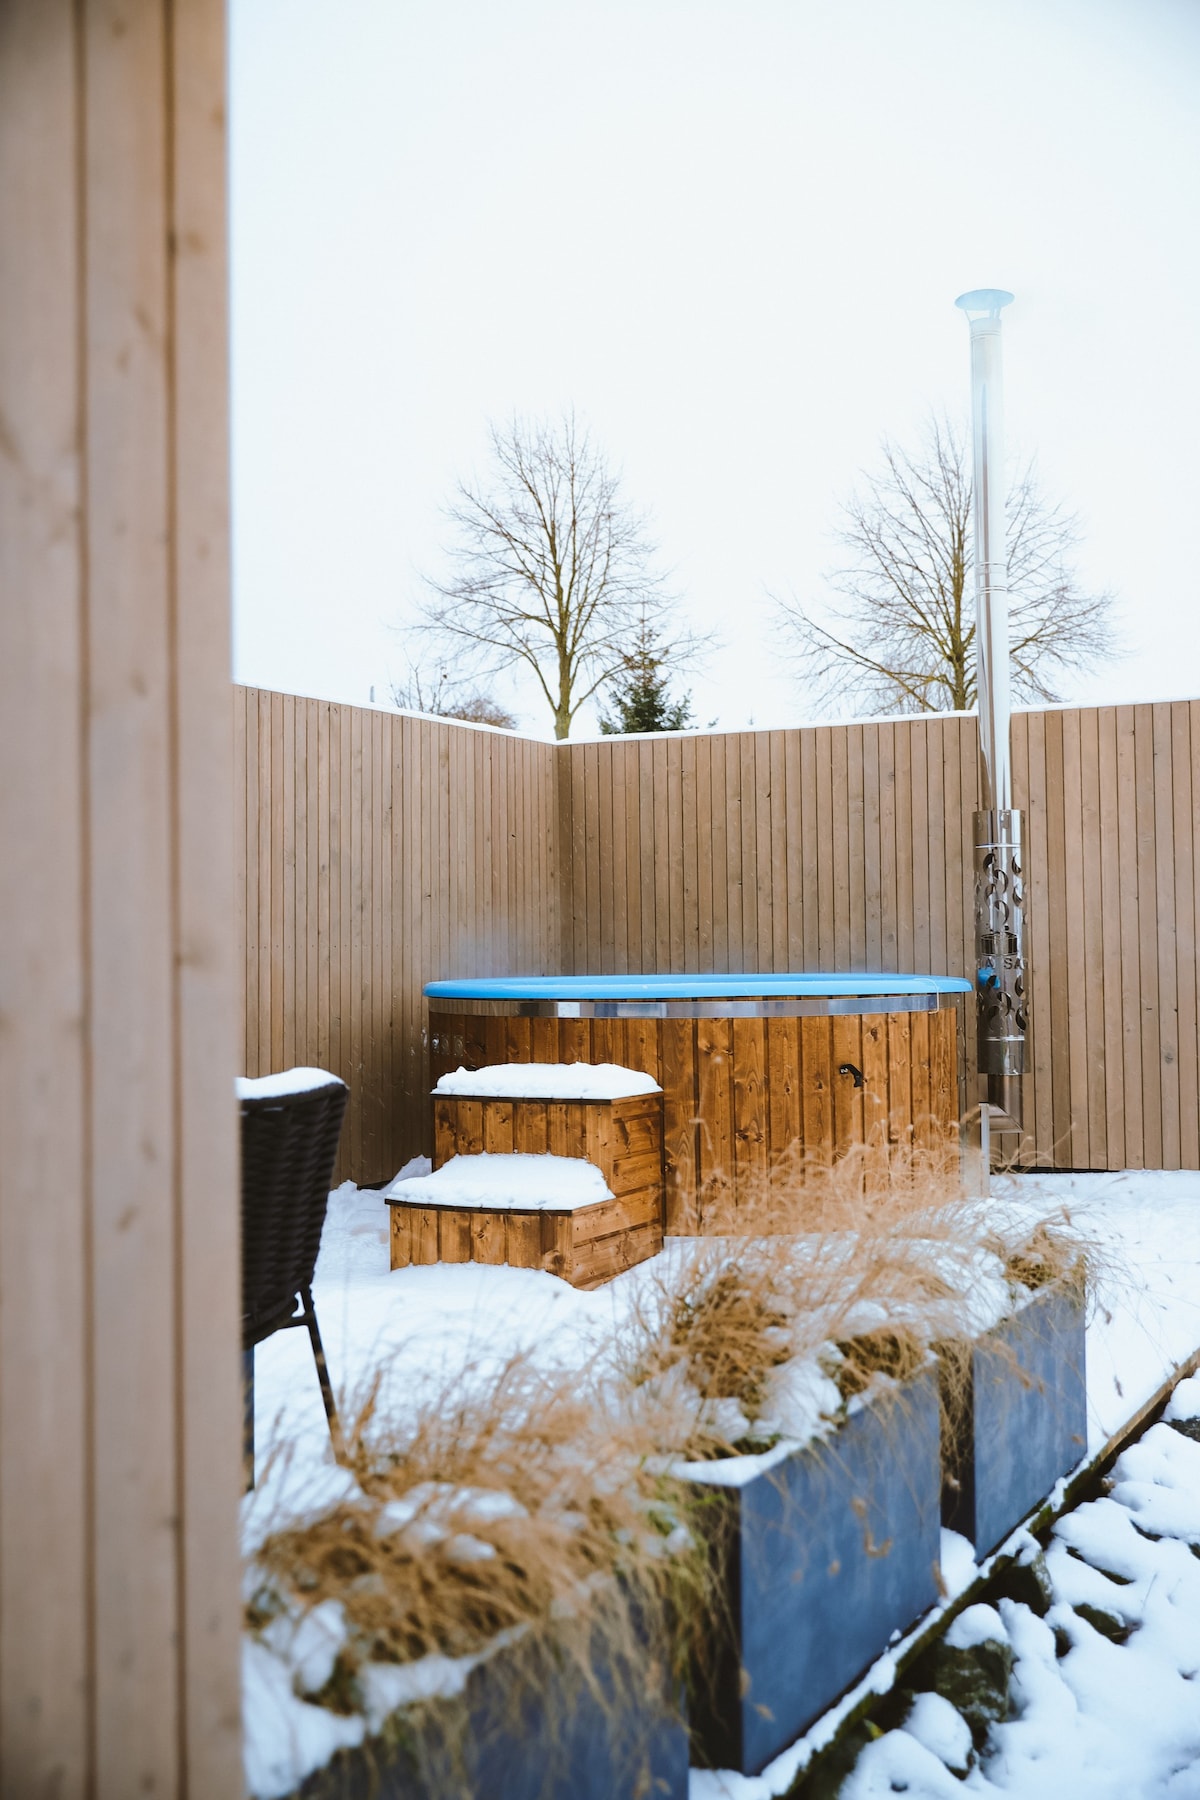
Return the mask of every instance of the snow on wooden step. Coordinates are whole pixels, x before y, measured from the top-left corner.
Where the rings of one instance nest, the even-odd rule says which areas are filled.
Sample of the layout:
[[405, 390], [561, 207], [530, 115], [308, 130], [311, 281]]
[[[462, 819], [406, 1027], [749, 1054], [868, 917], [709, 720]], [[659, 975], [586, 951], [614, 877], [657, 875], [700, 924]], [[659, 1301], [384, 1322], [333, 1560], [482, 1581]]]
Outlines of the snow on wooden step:
[[409, 1205], [466, 1208], [572, 1211], [614, 1198], [601, 1170], [588, 1160], [547, 1154], [485, 1153], [455, 1156], [430, 1175], [394, 1181], [385, 1191], [385, 1198]]
[[585, 1100], [611, 1100], [662, 1092], [658, 1083], [646, 1073], [610, 1063], [510, 1063], [489, 1065], [473, 1070], [461, 1068], [438, 1079], [435, 1094], [477, 1098], [484, 1097], [520, 1099]]

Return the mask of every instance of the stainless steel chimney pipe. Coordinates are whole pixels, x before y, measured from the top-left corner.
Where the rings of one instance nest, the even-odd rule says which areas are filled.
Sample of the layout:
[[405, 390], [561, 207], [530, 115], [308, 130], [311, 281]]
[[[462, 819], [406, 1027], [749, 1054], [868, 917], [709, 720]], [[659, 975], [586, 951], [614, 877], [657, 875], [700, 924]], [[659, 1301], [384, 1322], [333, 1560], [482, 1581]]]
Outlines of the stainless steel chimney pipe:
[[1024, 953], [1024, 878], [1021, 816], [1012, 806], [1008, 612], [1000, 312], [1014, 297], [1004, 290], [984, 289], [962, 294], [954, 303], [968, 315], [971, 344], [973, 439], [973, 500], [976, 607], [976, 654], [982, 810], [974, 815], [975, 926], [978, 1067], [986, 1081], [988, 1102], [1020, 1126], [1022, 1119], [1021, 1083], [1027, 1021], [1027, 989]]

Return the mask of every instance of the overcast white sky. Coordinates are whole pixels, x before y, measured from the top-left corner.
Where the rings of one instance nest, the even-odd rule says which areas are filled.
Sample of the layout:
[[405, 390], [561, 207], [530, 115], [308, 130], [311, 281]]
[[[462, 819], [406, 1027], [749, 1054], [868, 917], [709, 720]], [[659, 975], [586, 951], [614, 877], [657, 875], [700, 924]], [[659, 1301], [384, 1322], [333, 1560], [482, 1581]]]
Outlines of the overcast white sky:
[[[1004, 316], [1009, 444], [1038, 456], [1045, 489], [1083, 515], [1085, 580], [1117, 590], [1130, 656], [1081, 681], [1067, 699], [1110, 701], [1200, 694], [1200, 582], [1195, 541], [1200, 469], [1200, 0], [328, 0], [231, 0], [235, 674], [243, 681], [364, 704], [404, 670], [397, 633], [447, 537], [442, 510], [457, 475], [483, 472], [487, 421], [573, 405], [623, 472], [629, 498], [650, 511], [663, 559], [696, 625], [720, 630], [727, 646], [693, 685], [697, 714], [731, 728], [797, 721], [813, 708], [778, 672], [766, 590], [819, 598], [840, 502], [883, 437], [911, 438], [930, 407], [967, 408], [969, 338], [953, 298], [970, 286], [1004, 285], [1018, 296]], [[550, 735], [546, 705], [526, 688], [514, 693], [524, 727]]]

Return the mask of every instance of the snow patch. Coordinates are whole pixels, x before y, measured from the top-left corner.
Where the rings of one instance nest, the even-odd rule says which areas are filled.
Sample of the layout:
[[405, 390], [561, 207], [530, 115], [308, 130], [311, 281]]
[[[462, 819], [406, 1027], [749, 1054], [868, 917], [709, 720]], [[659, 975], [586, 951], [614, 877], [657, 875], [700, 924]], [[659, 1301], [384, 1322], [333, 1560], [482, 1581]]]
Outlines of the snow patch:
[[470, 1208], [573, 1211], [614, 1197], [601, 1171], [587, 1160], [547, 1154], [485, 1153], [457, 1156], [427, 1176], [395, 1179], [384, 1192], [386, 1197], [419, 1206], [423, 1204]]
[[1179, 1383], [1173, 1393], [1163, 1414], [1165, 1420], [1187, 1421], [1200, 1418], [1200, 1375], [1192, 1375]]
[[610, 1063], [593, 1064], [539, 1063], [490, 1065], [474, 1070], [461, 1068], [438, 1079], [434, 1092], [441, 1095], [558, 1100], [612, 1100], [662, 1092], [660, 1085], [647, 1074]]
[[965, 1719], [945, 1697], [934, 1692], [918, 1694], [904, 1725], [904, 1730], [950, 1770], [957, 1774], [966, 1774], [972, 1747], [971, 1731]]
[[332, 1073], [318, 1068], [302, 1066], [256, 1078], [235, 1077], [235, 1097], [240, 1100], [277, 1098], [311, 1091], [334, 1084], [345, 1086], [341, 1078]]
[[978, 1573], [973, 1544], [962, 1535], [944, 1526], [941, 1531], [940, 1568], [947, 1598], [952, 1601], [969, 1586]]
[[953, 1622], [946, 1633], [945, 1640], [950, 1647], [962, 1650], [969, 1650], [987, 1642], [1007, 1643], [1008, 1635], [999, 1612], [991, 1605], [980, 1603], [968, 1607]]

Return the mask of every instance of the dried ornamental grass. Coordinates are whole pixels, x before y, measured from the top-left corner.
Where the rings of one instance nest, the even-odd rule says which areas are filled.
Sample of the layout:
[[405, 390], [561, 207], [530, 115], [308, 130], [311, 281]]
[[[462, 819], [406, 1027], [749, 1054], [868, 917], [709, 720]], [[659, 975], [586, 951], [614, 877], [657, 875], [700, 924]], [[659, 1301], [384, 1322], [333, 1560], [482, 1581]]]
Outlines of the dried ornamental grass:
[[[893, 1146], [874, 1143], [831, 1166], [790, 1158], [755, 1185], [711, 1196], [710, 1225], [719, 1218], [724, 1235], [676, 1241], [628, 1287], [635, 1299], [616, 1341], [588, 1372], [549, 1373], [521, 1355], [490, 1369], [475, 1365], [399, 1405], [379, 1380], [358, 1406], [351, 1436], [355, 1491], [307, 1523], [282, 1521], [257, 1550], [247, 1624], [263, 1643], [287, 1645], [307, 1621], [333, 1619], [335, 1651], [296, 1671], [296, 1692], [335, 1713], [368, 1712], [380, 1671], [415, 1670], [504, 1648], [512, 1672], [498, 1729], [519, 1727], [529, 1698], [553, 1684], [567, 1715], [574, 1695], [589, 1695], [616, 1731], [636, 1700], [644, 1715], [648, 1687], [669, 1707], [682, 1670], [704, 1669], [704, 1641], [724, 1606], [708, 1547], [712, 1495], [685, 1478], [686, 1463], [770, 1450], [832, 1436], [850, 1407], [887, 1397], [888, 1430], [904, 1431], [904, 1383], [941, 1351], [943, 1400], [952, 1416], [968, 1368], [949, 1346], [965, 1346], [1032, 1289], [1058, 1279], [1090, 1280], [1094, 1254], [1065, 1216], [1051, 1222], [963, 1198], [955, 1145]], [[439, 1793], [465, 1792], [462, 1709], [441, 1702], [405, 1713]], [[630, 1747], [630, 1793], [637, 1789], [639, 1745]]]
[[852, 1398], [897, 1388], [939, 1351], [949, 1353], [941, 1387], [952, 1415], [967, 1373], [955, 1379], [956, 1351], [1014, 1310], [1036, 1289], [1059, 1279], [1093, 1287], [1097, 1252], [1065, 1215], [1045, 1220], [963, 1195], [957, 1136], [931, 1142], [892, 1144], [879, 1136], [832, 1164], [794, 1151], [765, 1175], [744, 1181], [735, 1196], [719, 1183], [705, 1197], [705, 1238], [677, 1241], [646, 1279], [618, 1355], [622, 1377], [636, 1393], [641, 1418], [661, 1450], [696, 1459], [760, 1452], [778, 1441], [828, 1434]]
[[286, 1655], [313, 1620], [333, 1631], [335, 1650], [311, 1661], [294, 1656], [297, 1697], [340, 1715], [370, 1714], [381, 1671], [441, 1670], [443, 1659], [478, 1659], [504, 1652], [503, 1705], [484, 1722], [452, 1699], [407, 1706], [404, 1727], [432, 1791], [446, 1797], [470, 1791], [467, 1731], [522, 1734], [534, 1706], [545, 1726], [538, 1739], [547, 1793], [561, 1775], [566, 1742], [554, 1740], [556, 1720], [566, 1729], [582, 1698], [604, 1719], [634, 1794], [645, 1774], [646, 1746], [636, 1730], [671, 1712], [678, 1688], [670, 1660], [670, 1621], [702, 1610], [708, 1568], [685, 1524], [682, 1485], [653, 1463], [636, 1431], [575, 1373], [551, 1374], [517, 1354], [497, 1369], [466, 1368], [404, 1409], [381, 1410], [379, 1380], [357, 1409], [350, 1438], [355, 1491], [314, 1518], [280, 1524], [265, 1535], [255, 1554], [245, 1623], [258, 1640]]

